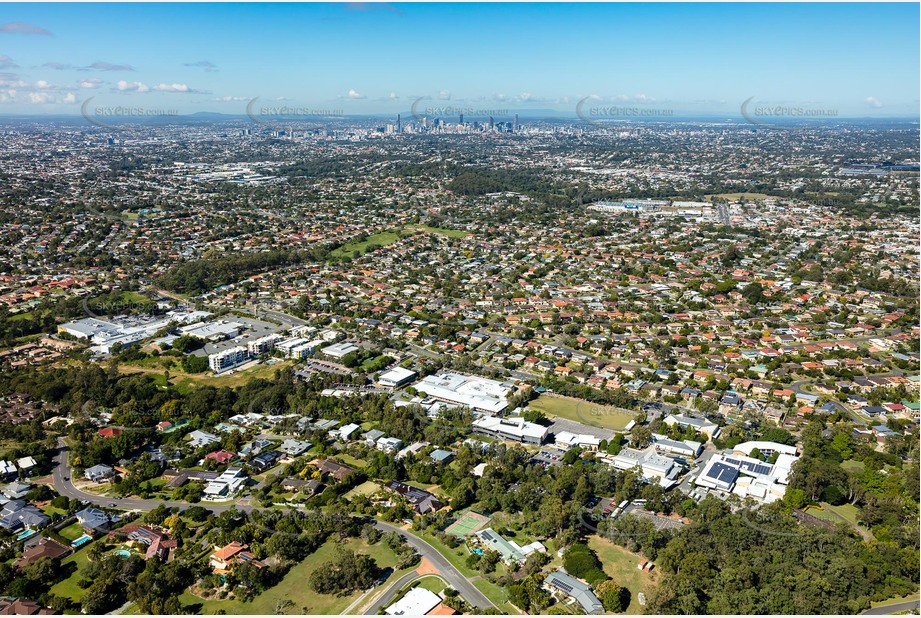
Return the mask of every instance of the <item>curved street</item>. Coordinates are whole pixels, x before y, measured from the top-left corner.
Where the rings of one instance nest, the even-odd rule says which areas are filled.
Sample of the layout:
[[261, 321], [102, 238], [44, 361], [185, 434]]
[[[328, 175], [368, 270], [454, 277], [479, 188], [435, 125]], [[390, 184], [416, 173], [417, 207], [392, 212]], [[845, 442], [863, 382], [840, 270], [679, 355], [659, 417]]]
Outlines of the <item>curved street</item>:
[[[163, 503], [168, 507], [176, 506], [182, 509], [199, 506], [214, 513], [220, 513], [235, 507], [239, 510], [249, 512], [256, 509], [251, 505], [234, 503], [216, 504], [204, 502], [196, 504], [186, 502], [136, 499], [128, 498], [118, 499], [101, 496], [79, 490], [73, 484], [70, 464], [68, 455], [70, 451], [63, 438], [58, 438], [58, 451], [54, 458], [55, 465], [52, 472], [52, 476], [55, 489], [61, 495], [101, 506], [115, 504], [118, 509], [126, 510], [151, 511]], [[375, 520], [374, 527], [384, 532], [394, 531], [402, 535], [409, 545], [434, 565], [445, 580], [473, 606], [479, 608], [495, 607], [496, 606], [439, 552], [427, 542], [408, 531], [389, 523]]]

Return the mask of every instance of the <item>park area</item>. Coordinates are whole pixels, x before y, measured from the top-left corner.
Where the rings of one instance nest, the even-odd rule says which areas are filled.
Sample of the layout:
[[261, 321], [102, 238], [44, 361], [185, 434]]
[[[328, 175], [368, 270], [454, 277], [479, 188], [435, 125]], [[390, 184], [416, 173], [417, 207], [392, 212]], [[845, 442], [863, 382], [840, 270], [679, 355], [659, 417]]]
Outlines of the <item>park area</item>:
[[634, 420], [635, 413], [610, 406], [601, 405], [574, 398], [555, 395], [542, 394], [539, 398], [529, 403], [529, 408], [542, 412], [548, 417], [557, 417], [617, 431], [623, 431], [629, 422]]
[[[250, 601], [230, 600], [205, 600], [187, 591], [180, 596], [180, 600], [189, 613], [210, 614], [224, 613], [229, 614], [255, 614], [272, 615], [282, 613], [292, 613], [338, 615], [343, 613], [364, 595], [364, 591], [357, 591], [344, 596], [316, 593], [308, 583], [309, 575], [324, 563], [335, 560], [337, 548], [341, 547], [369, 555], [374, 558], [379, 568], [385, 571], [388, 580], [381, 586], [388, 586], [406, 571], [394, 572], [397, 556], [383, 542], [371, 545], [360, 539], [351, 539], [344, 543], [330, 539], [315, 552], [289, 570], [283, 579], [275, 586], [263, 592]], [[138, 608], [134, 606], [124, 613], [134, 613]]]
[[625, 614], [643, 614], [643, 607], [639, 604], [638, 593], [643, 592], [648, 598], [654, 586], [657, 575], [654, 570], [650, 572], [645, 572], [637, 568], [638, 564], [646, 561], [646, 559], [625, 549], [602, 537], [596, 535], [588, 538], [588, 546], [595, 551], [603, 567], [604, 572], [620, 585], [630, 589], [630, 602]]

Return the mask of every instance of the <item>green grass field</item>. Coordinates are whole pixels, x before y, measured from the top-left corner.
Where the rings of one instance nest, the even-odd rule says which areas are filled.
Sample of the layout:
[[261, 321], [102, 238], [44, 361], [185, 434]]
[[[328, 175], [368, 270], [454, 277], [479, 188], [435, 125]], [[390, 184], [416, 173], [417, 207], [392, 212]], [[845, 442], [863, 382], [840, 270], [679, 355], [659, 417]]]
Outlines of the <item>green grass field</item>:
[[335, 559], [336, 548], [344, 546], [357, 552], [368, 554], [374, 558], [380, 568], [394, 567], [396, 563], [396, 556], [387, 546], [381, 543], [370, 545], [359, 539], [352, 539], [345, 543], [332, 540], [328, 541], [305, 560], [291, 568], [279, 584], [257, 596], [252, 601], [246, 602], [235, 600], [203, 600], [188, 592], [180, 596], [180, 600], [186, 607], [191, 606], [194, 610], [199, 603], [202, 607], [197, 613], [214, 614], [223, 609], [228, 614], [259, 614], [270, 615], [275, 614], [278, 602], [287, 599], [295, 604], [288, 612], [296, 613], [338, 615], [363, 594], [361, 591], [345, 596], [327, 595], [315, 593], [307, 583], [310, 574], [323, 563]]
[[[241, 386], [254, 379], [271, 379], [274, 375], [276, 369], [283, 370], [290, 365], [292, 361], [286, 361], [272, 365], [261, 364], [233, 374], [215, 375], [209, 372], [197, 374], [189, 374], [184, 372], [179, 365], [170, 368], [170, 384], [182, 393], [188, 393], [196, 386], [205, 385], [234, 388]], [[120, 364], [118, 368], [121, 373], [129, 374], [134, 373], [145, 373], [153, 375], [155, 382], [159, 385], [165, 386], [164, 367], [149, 367], [142, 364]]]
[[73, 554], [64, 559], [61, 564], [63, 568], [69, 568], [68, 565], [72, 564], [76, 564], [76, 569], [68, 578], [61, 581], [51, 587], [50, 592], [55, 595], [69, 598], [76, 602], [80, 602], [85, 594], [86, 590], [77, 586], [77, 582], [83, 577], [81, 573], [89, 563], [88, 554], [88, 550], [94, 543], [89, 543]]
[[453, 238], [464, 238], [472, 234], [466, 231], [443, 228], [439, 228], [422, 225], [413, 225], [408, 227], [408, 229], [420, 230], [431, 233], [446, 236]]
[[643, 614], [643, 607], [639, 605], [637, 597], [639, 592], [644, 592], [648, 597], [652, 590], [656, 577], [654, 573], [646, 573], [638, 569], [637, 565], [645, 560], [638, 555], [634, 554], [604, 538], [596, 535], [589, 537], [588, 546], [596, 552], [603, 566], [603, 570], [619, 584], [628, 588], [631, 593], [631, 600], [625, 614]]
[[541, 395], [539, 398], [529, 403], [528, 407], [542, 412], [549, 417], [558, 417], [594, 426], [616, 430], [623, 430], [630, 421], [634, 419], [634, 415], [626, 411], [622, 411], [610, 406], [605, 406], [569, 397]]
[[362, 255], [368, 251], [369, 246], [376, 245], [383, 247], [392, 244], [401, 238], [398, 233], [393, 231], [384, 231], [370, 236], [365, 240], [358, 242], [351, 242], [347, 243], [333, 251], [330, 255], [334, 258], [351, 257], [356, 251]]
[[380, 486], [378, 483], [371, 481], [366, 481], [361, 484], [349, 490], [344, 496], [346, 499], [350, 499], [358, 495], [371, 495], [380, 490]]

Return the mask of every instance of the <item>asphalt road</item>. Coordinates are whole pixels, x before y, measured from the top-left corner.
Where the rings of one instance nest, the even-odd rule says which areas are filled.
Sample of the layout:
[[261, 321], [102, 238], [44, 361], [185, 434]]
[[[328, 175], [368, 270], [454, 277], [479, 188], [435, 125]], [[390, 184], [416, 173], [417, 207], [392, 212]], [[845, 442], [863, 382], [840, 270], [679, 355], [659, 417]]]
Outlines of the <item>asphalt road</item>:
[[[149, 511], [164, 503], [167, 507], [177, 506], [184, 509], [194, 506], [198, 506], [217, 514], [235, 507], [241, 511], [251, 512], [256, 508], [251, 505], [234, 503], [216, 504], [204, 502], [196, 504], [178, 501], [169, 501], [134, 499], [117, 499], [88, 493], [77, 489], [72, 482], [72, 472], [69, 462], [69, 449], [62, 438], [58, 438], [58, 451], [54, 458], [55, 464], [52, 474], [54, 486], [58, 493], [72, 499], [82, 500], [95, 505], [105, 506], [116, 504], [115, 509]], [[375, 521], [374, 526], [383, 532], [395, 531], [405, 538], [406, 542], [436, 567], [444, 579], [472, 605], [478, 608], [496, 607], [476, 587], [441, 554], [427, 542], [411, 533], [386, 522]]]
[[862, 613], [865, 615], [887, 615], [919, 608], [919, 600], [914, 600], [876, 607]]
[[396, 595], [398, 591], [411, 582], [421, 577], [415, 570], [406, 574], [392, 584], [382, 596], [377, 600], [373, 606], [367, 613], [369, 615], [376, 615], [380, 614], [381, 610], [391, 604], [392, 600]]
[[394, 531], [402, 535], [413, 548], [429, 560], [454, 589], [458, 591], [467, 602], [478, 608], [497, 607], [452, 565], [444, 556], [428, 543], [422, 539], [396, 526], [386, 522], [376, 521], [374, 526], [381, 531]]

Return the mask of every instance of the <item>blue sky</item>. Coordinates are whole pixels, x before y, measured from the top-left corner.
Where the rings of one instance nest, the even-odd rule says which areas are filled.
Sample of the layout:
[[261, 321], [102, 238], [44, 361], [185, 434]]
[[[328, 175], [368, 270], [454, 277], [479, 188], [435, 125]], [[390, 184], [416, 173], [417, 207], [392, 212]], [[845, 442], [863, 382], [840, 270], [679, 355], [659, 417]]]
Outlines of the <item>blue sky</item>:
[[406, 112], [421, 96], [423, 107], [462, 107], [479, 110], [553, 110], [571, 114], [586, 96], [593, 105], [626, 105], [672, 110], [675, 115], [710, 113], [738, 116], [740, 104], [751, 96], [759, 104], [834, 110], [840, 116], [919, 116], [919, 7], [918, 3], [715, 4], [111, 4], [4, 4], [0, 24], [0, 114], [79, 113], [81, 103], [93, 96], [93, 104], [243, 114], [249, 101], [259, 96], [258, 106], [290, 105], [353, 114]]

